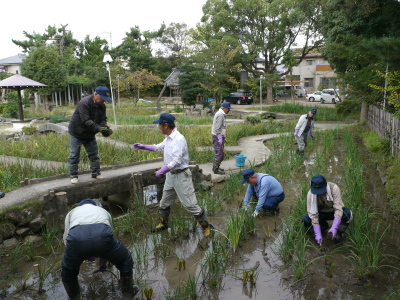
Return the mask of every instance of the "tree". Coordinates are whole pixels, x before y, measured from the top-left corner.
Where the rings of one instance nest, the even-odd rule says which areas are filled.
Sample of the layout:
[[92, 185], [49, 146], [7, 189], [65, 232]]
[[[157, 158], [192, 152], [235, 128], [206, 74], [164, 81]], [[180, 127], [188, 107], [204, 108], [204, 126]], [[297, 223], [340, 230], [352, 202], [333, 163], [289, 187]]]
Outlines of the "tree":
[[384, 79], [376, 71], [384, 72], [388, 66], [389, 71], [396, 70], [400, 67], [400, 33], [398, 29], [400, 25], [400, 3], [395, 0], [366, 0], [361, 2], [354, 0], [334, 0], [324, 2], [324, 8], [321, 20], [321, 31], [326, 41], [323, 53], [335, 71], [350, 87], [351, 93], [359, 96], [362, 101], [362, 110], [360, 120], [366, 119], [367, 103], [374, 103], [382, 101], [383, 97], [372, 88], [372, 86], [384, 86]]
[[[240, 47], [237, 58], [243, 69], [253, 74], [274, 74], [283, 56], [284, 51], [296, 45], [296, 40], [301, 36], [305, 39], [304, 45], [301, 49], [299, 62], [312, 50], [323, 43], [317, 36], [316, 25], [320, 8], [315, 1], [304, 0], [208, 0], [203, 9], [204, 15], [202, 19], [203, 24], [212, 31], [218, 33], [214, 38], [226, 40], [231, 48]], [[267, 103], [273, 103], [272, 85], [268, 85]], [[255, 59], [260, 55], [266, 59], [263, 66], [257, 66]], [[313, 38], [314, 43], [310, 45]]]
[[154, 75], [146, 69], [143, 69], [138, 71], [128, 74], [126, 78], [123, 80], [125, 85], [129, 87], [137, 93], [137, 99], [141, 98], [140, 97], [140, 92], [141, 92], [145, 91], [154, 86], [162, 84], [162, 80], [159, 76]]
[[64, 90], [67, 84], [67, 73], [63, 61], [63, 57], [59, 55], [58, 49], [53, 45], [41, 46], [31, 51], [28, 57], [25, 58], [21, 66], [21, 74], [31, 79], [47, 85], [47, 88], [38, 89], [38, 93], [45, 96], [44, 105], [45, 110], [49, 111], [48, 96], [56, 92], [59, 92]]
[[126, 32], [126, 36], [121, 44], [112, 50], [112, 53], [114, 56], [127, 61], [130, 69], [133, 72], [143, 69], [154, 71], [156, 67], [157, 63], [156, 59], [152, 55], [152, 51], [151, 44], [153, 40], [160, 37], [164, 29], [163, 24], [158, 31], [147, 31], [141, 32], [138, 26], [131, 28], [129, 32]]

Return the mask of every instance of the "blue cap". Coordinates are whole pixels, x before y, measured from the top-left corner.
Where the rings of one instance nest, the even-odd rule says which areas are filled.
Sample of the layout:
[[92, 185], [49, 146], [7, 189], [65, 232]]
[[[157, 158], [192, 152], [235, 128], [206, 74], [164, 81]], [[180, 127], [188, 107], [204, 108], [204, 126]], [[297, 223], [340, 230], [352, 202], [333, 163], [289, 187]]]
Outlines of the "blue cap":
[[321, 194], [325, 194], [327, 190], [327, 183], [325, 178], [321, 175], [316, 175], [312, 177], [311, 182], [311, 191], [312, 193], [317, 195]]
[[80, 200], [79, 206], [81, 206], [85, 204], [91, 204], [97, 206], [97, 204], [93, 199], [87, 198], [85, 199], [81, 201]]
[[108, 88], [101, 86], [100, 86], [95, 89], [95, 92], [101, 96], [102, 100], [107, 101], [112, 101], [112, 98], [109, 96], [111, 96], [110, 91]]
[[317, 113], [317, 109], [315, 108], [311, 108], [310, 111], [311, 113], [316, 114]]
[[175, 118], [172, 114], [166, 113], [161, 113], [160, 116], [159, 120], [157, 120], [153, 121], [154, 124], [167, 123], [174, 123], [175, 119]]
[[255, 171], [252, 169], [245, 169], [242, 173], [243, 177], [242, 184], [246, 183], [249, 179], [251, 177], [255, 174]]
[[230, 102], [225, 102], [223, 103], [222, 103], [221, 107], [230, 109], [234, 109], [230, 106]]

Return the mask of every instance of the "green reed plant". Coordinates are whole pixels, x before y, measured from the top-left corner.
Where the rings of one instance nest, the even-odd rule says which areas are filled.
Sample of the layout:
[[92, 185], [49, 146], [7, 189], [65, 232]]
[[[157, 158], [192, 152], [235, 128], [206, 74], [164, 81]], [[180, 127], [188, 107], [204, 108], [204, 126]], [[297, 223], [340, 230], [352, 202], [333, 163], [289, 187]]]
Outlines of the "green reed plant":
[[44, 243], [46, 250], [47, 254], [50, 254], [55, 253], [55, 252], [53, 245], [55, 239], [59, 244], [59, 240], [57, 237], [58, 231], [58, 227], [57, 223], [55, 226], [50, 226], [47, 224], [46, 224], [43, 229], [41, 234], [44, 239]]
[[151, 300], [152, 298], [153, 293], [153, 289], [152, 288], [148, 288], [147, 285], [145, 288], [144, 286], [143, 294], [145, 295], [146, 299], [147, 300]]
[[225, 240], [222, 236], [218, 236], [213, 239], [211, 243], [211, 247], [205, 252], [204, 257], [204, 263], [202, 264], [201, 273], [204, 281], [208, 284], [212, 286], [220, 286], [222, 276], [225, 272], [226, 266], [228, 262], [229, 256], [229, 251], [226, 246]]
[[207, 212], [208, 215], [211, 216], [221, 211], [223, 207], [224, 203], [224, 199], [221, 194], [216, 194], [212, 192], [210, 193], [209, 191], [205, 191], [200, 193], [197, 197], [200, 203], [200, 206], [204, 208]]
[[10, 255], [10, 259], [8, 264], [10, 271], [15, 271], [19, 262], [26, 258], [24, 251], [23, 245], [20, 241], [15, 247], [11, 253]]
[[188, 237], [189, 236], [189, 232], [196, 228], [197, 224], [195, 220], [191, 217], [189, 218], [185, 216], [183, 216], [175, 215], [170, 218], [169, 224], [169, 228], [170, 238], [174, 239], [178, 239], [182, 243], [183, 239]]
[[30, 278], [32, 274], [32, 272], [28, 272], [24, 274], [23, 273], [22, 277], [16, 277], [12, 275], [11, 274], [11, 279], [13, 284], [15, 287], [17, 292], [23, 291], [27, 289], [28, 288], [28, 284], [27, 283]]
[[245, 215], [246, 211], [242, 211], [240, 212], [231, 212], [231, 213], [228, 218], [224, 218], [226, 222], [226, 235], [232, 247], [234, 253], [235, 252], [236, 252], [240, 242], [241, 241], [243, 240], [246, 234], [245, 221], [244, 223]]
[[55, 265], [59, 262], [55, 259], [50, 259], [39, 256], [38, 258], [42, 260], [42, 262], [34, 265], [34, 266], [38, 268], [36, 270], [38, 278], [38, 293], [41, 294], [45, 291], [43, 288], [45, 282], [50, 274], [54, 269]]

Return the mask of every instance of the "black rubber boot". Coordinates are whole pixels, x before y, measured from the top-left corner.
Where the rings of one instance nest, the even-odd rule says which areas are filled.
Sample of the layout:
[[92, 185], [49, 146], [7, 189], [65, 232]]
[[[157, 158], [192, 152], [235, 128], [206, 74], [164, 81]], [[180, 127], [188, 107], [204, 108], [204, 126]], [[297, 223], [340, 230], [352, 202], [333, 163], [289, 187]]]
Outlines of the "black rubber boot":
[[208, 221], [201, 221], [203, 222], [199, 222], [199, 223], [203, 230], [204, 237], [208, 237], [212, 236], [213, 230], [214, 227], [210, 224], [209, 225]]
[[121, 287], [123, 298], [124, 299], [133, 299], [133, 298], [139, 291], [139, 290], [138, 286], [134, 285], [133, 284], [133, 277], [132, 275], [126, 276], [122, 276], [121, 274]]
[[69, 297], [69, 299], [73, 300], [77, 300], [80, 299], [80, 289], [79, 285], [78, 280], [77, 278], [73, 279], [62, 279], [63, 284], [66, 291]]
[[215, 162], [213, 164], [213, 169], [212, 169], [214, 174], [218, 174], [222, 175], [226, 173], [225, 172], [221, 170], [220, 170], [219, 166], [220, 168], [220, 164], [221, 163]]
[[152, 227], [151, 232], [157, 232], [168, 229], [168, 218], [164, 218], [160, 216], [159, 219], [160, 219], [160, 223], [153, 228]]

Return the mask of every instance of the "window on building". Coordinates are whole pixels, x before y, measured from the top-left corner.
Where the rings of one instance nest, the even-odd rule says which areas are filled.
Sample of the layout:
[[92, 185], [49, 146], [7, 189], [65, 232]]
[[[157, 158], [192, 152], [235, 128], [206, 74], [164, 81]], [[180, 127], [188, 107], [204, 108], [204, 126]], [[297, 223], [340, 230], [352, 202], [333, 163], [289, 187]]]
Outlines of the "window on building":
[[314, 87], [314, 78], [304, 78], [305, 81], [304, 86], [304, 87], [308, 87], [309, 88]]
[[316, 61], [312, 60], [306, 60], [306, 65], [314, 65], [314, 62]]

